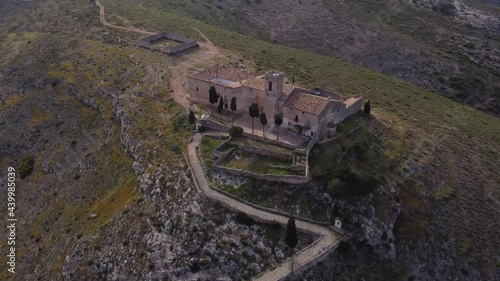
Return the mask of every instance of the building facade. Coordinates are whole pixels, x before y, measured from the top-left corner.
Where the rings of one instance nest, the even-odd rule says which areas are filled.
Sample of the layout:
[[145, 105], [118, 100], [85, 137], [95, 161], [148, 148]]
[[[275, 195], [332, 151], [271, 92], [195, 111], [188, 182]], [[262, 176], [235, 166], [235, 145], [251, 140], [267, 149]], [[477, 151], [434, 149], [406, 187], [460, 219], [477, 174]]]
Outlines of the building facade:
[[319, 88], [305, 89], [285, 83], [283, 73], [276, 71], [268, 71], [265, 75], [257, 76], [247, 71], [222, 65], [215, 65], [189, 77], [189, 89], [191, 102], [208, 104], [209, 88], [213, 85], [224, 100], [224, 109], [229, 110], [229, 105], [232, 98], [236, 96], [237, 106], [236, 114], [248, 114], [248, 107], [254, 102], [258, 104], [261, 112], [266, 114], [271, 125], [275, 114], [283, 114], [282, 126], [301, 134], [312, 137], [318, 134], [318, 139], [329, 137], [335, 133], [336, 126], [346, 118], [360, 111], [362, 106], [362, 98], [358, 97], [346, 99], [340, 95]]

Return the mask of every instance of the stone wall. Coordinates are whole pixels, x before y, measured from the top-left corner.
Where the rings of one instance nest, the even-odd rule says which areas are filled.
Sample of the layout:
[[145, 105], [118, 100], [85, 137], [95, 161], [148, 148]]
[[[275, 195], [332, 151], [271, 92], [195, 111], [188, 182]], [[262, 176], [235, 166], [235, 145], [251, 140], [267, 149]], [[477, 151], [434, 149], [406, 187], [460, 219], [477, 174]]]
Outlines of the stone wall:
[[[267, 138], [262, 137], [257, 135], [251, 134], [245, 132], [244, 131], [243, 136], [248, 138], [251, 139], [286, 148], [295, 149], [296, 149], [296, 146], [278, 141], [273, 139]], [[198, 119], [198, 121], [206, 127], [215, 130], [224, 132], [228, 132], [230, 128], [230, 126], [228, 126], [210, 119]]]
[[293, 159], [293, 155], [285, 153], [274, 151], [267, 149], [259, 147], [236, 143], [236, 146], [240, 149], [247, 152], [252, 153], [253, 153], [264, 156], [269, 156], [275, 158], [292, 161]]
[[296, 146], [286, 143], [280, 142], [280, 141], [268, 138], [265, 138], [257, 135], [251, 134], [244, 132], [243, 135], [244, 136], [250, 139], [251, 139], [263, 142], [270, 144], [275, 145], [286, 148], [296, 149]]
[[[231, 150], [227, 152], [223, 152], [220, 150], [222, 150], [228, 146], [230, 146], [233, 144], [231, 144], [228, 142], [232, 139], [231, 138], [230, 136], [229, 139], [228, 139], [215, 148], [213, 155], [218, 158], [224, 158], [228, 156], [235, 148], [231, 149]], [[233, 145], [234, 147], [237, 147], [235, 146]]]
[[[217, 171], [225, 172], [233, 175], [249, 177], [254, 179], [275, 182], [280, 182], [294, 184], [305, 184], [311, 181], [312, 177], [309, 166], [309, 154], [318, 138], [316, 134], [311, 140], [305, 150], [306, 160], [305, 168], [300, 168], [305, 170], [305, 176], [285, 175], [274, 175], [258, 174], [247, 171], [241, 171], [243, 170], [229, 168], [218, 165], [228, 154], [224, 154], [214, 155], [220, 158], [218, 159], [211, 168]], [[205, 127], [219, 131], [228, 132], [230, 127], [209, 119], [198, 119]], [[242, 134], [246, 137], [260, 141], [288, 148], [295, 148], [294, 146], [276, 141], [277, 140], [269, 139], [246, 133]], [[277, 153], [277, 157], [285, 157], [281, 155], [278, 156], [278, 152], [271, 152], [267, 150], [250, 146], [242, 145], [241, 148], [245, 147], [255, 153], [261, 152], [268, 153], [269, 157], [273, 153]], [[283, 152], [282, 154], [289, 156]]]
[[[138, 46], [145, 48], [147, 48], [169, 54], [170, 56], [188, 49], [193, 48], [199, 46], [195, 40], [190, 39], [174, 34], [164, 32], [160, 33], [146, 37], [142, 39], [138, 42]], [[182, 43], [176, 46], [162, 47], [156, 47], [152, 44], [157, 41], [161, 39], [166, 39]]]
[[[328, 255], [332, 253], [338, 248], [339, 244], [339, 242], [338, 242], [333, 246], [331, 247], [326, 251], [317, 256], [310, 262], [304, 265], [299, 265], [297, 266], [299, 267], [294, 269], [294, 274], [296, 275], [300, 275], [306, 271], [324, 260]], [[289, 280], [290, 278], [289, 276], [285, 276], [277, 280], [280, 281]], [[303, 249], [302, 251], [310, 247], [315, 244], [317, 240], [316, 239], [315, 243]]]
[[361, 110], [362, 106], [363, 99], [361, 98], [355, 102], [348, 107], [346, 107], [344, 118], [344, 119], [354, 114], [355, 114]]
[[220, 160], [219, 160], [213, 164], [211, 168], [215, 171], [218, 171], [238, 176], [242, 176], [264, 181], [273, 182], [279, 182], [293, 184], [305, 184], [312, 180], [310, 176], [283, 175], [256, 174], [252, 172], [236, 169], [224, 167], [219, 165]]
[[219, 123], [209, 119], [198, 119], [199, 122], [207, 128], [218, 131], [225, 132], [229, 132], [230, 127], [221, 123]]
[[[248, 106], [253, 102], [254, 102], [259, 93], [258, 91], [248, 91], [243, 89], [243, 87], [237, 87], [233, 88], [226, 85], [210, 82], [193, 77], [189, 77], [189, 90], [190, 98], [191, 102], [196, 103], [207, 105], [207, 109], [211, 107], [209, 103], [209, 87], [214, 86], [217, 92], [228, 100], [228, 107], [232, 98], [236, 97], [237, 110], [233, 113], [238, 114], [248, 114]], [[215, 108], [218, 104], [214, 104]]]

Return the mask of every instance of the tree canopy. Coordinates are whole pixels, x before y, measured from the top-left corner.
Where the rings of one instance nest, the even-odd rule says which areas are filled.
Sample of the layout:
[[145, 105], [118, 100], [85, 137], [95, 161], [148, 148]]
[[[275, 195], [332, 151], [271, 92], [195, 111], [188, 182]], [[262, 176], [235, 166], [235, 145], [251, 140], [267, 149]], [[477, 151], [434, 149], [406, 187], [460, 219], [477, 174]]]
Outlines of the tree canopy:
[[266, 114], [263, 111], [260, 115], [260, 121], [263, 127], [263, 136], [265, 136], [265, 125], [267, 125], [267, 123], [268, 123]]
[[196, 118], [194, 112], [191, 110], [190, 109], [188, 120], [189, 118], [189, 123], [192, 124], [194, 124], [196, 120]]
[[287, 225], [285, 241], [288, 246], [292, 249], [294, 249], [298, 243], [298, 236], [296, 227], [295, 222], [295, 220], [293, 216], [291, 216], [288, 221]]
[[252, 135], [254, 132], [254, 119], [259, 116], [259, 108], [257, 103], [252, 103], [249, 107], [249, 114], [252, 118]]
[[279, 126], [281, 126], [283, 122], [283, 117], [282, 113], [279, 113], [274, 115], [274, 123], [277, 127], [278, 125], [277, 136], [277, 141], [279, 138]]
[[371, 112], [371, 107], [370, 100], [369, 100], [365, 103], [364, 108], [364, 113], [366, 114], [370, 114]]
[[213, 105], [218, 102], [219, 95], [216, 90], [215, 86], [211, 86], [209, 89], [209, 102], [212, 106], [212, 116], [213, 114]]
[[236, 126], [234, 126], [229, 129], [229, 134], [231, 137], [238, 138], [242, 136], [244, 131], [242, 127]]

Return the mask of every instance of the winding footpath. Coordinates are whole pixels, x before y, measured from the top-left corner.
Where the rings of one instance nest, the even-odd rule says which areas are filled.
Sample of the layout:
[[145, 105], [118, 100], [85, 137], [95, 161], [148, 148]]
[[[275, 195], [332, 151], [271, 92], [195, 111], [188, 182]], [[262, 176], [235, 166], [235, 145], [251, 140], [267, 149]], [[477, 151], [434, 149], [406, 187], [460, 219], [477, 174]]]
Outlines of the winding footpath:
[[[271, 222], [275, 221], [281, 224], [286, 225], [288, 221], [288, 217], [272, 213], [258, 209], [231, 198], [210, 188], [210, 185], [205, 175], [203, 168], [197, 155], [197, 150], [201, 142], [202, 138], [201, 134], [197, 133], [188, 145], [188, 159], [192, 173], [196, 181], [197, 186], [204, 195], [214, 200], [218, 201], [224, 206], [230, 209], [243, 212], [259, 221], [266, 222]], [[306, 269], [313, 262], [319, 262], [337, 247], [339, 240], [339, 235], [327, 227], [296, 219], [296, 227], [301, 231], [321, 235], [313, 244], [294, 255], [294, 261], [295, 272]], [[291, 259], [288, 260], [276, 267], [266, 272], [255, 280], [262, 281], [273, 281], [285, 279], [291, 272]]]
[[[223, 194], [211, 188], [199, 159], [197, 151], [202, 139], [202, 135], [198, 133], [193, 136], [188, 146], [188, 163], [190, 167], [193, 178], [198, 189], [202, 194], [211, 199], [219, 202], [224, 206], [235, 211], [241, 211], [260, 222], [277, 222], [285, 226], [288, 221], [288, 217], [259, 209], [248, 205]], [[316, 263], [322, 260], [337, 247], [340, 239], [340, 235], [328, 228], [324, 226], [296, 219], [296, 226], [299, 231], [319, 235], [319, 238], [312, 244], [303, 249], [294, 255], [293, 260], [294, 272], [297, 273], [307, 269]], [[186, 108], [190, 106], [185, 85], [188, 72], [195, 65], [201, 62], [208, 62], [220, 55], [220, 51], [214, 45], [202, 32], [193, 27], [206, 41], [198, 43], [203, 49], [190, 55], [182, 62], [172, 68], [172, 74], [171, 85], [174, 91], [172, 94], [175, 101]], [[261, 281], [270, 281], [283, 280], [291, 274], [292, 264], [292, 260], [288, 258], [285, 262], [260, 275], [254, 280]], [[100, 20], [105, 26], [148, 35], [157, 34], [133, 27], [123, 27], [108, 23], [105, 19], [105, 8], [99, 2], [99, 0], [95, 0], [96, 5], [100, 7]], [[141, 2], [140, 7], [145, 10]]]
[[115, 25], [107, 22], [105, 18], [105, 7], [101, 4], [100, 4], [99, 0], [95, 0], [96, 5], [100, 8], [100, 21], [101, 21], [103, 25], [114, 28], [123, 30], [128, 31], [139, 33], [146, 35], [153, 35], [157, 33], [150, 32], [140, 29], [133, 27], [124, 27]]

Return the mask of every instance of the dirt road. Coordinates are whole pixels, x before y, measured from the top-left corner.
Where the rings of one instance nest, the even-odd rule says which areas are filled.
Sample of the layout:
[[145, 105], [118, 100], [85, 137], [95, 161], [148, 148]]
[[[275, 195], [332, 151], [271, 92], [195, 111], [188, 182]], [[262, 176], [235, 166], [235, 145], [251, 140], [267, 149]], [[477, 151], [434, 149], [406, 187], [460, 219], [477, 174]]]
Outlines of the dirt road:
[[110, 27], [128, 31], [133, 32], [139, 33], [147, 35], [153, 35], [157, 33], [147, 31], [133, 27], [125, 27], [119, 26], [112, 24], [108, 23], [105, 18], [105, 8], [104, 6], [100, 4], [99, 0], [95, 0], [96, 5], [100, 8], [100, 21], [101, 21], [103, 25]]

